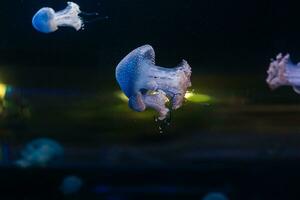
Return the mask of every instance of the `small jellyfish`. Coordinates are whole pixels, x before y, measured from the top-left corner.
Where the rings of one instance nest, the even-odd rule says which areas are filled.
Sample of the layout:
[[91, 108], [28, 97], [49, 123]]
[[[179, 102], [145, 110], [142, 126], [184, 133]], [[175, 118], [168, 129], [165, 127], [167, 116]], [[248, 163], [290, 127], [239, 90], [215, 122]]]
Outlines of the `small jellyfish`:
[[[78, 31], [79, 30], [83, 28], [84, 24], [84, 20], [78, 15], [96, 16], [99, 14], [97, 13], [86, 13], [81, 11], [79, 5], [73, 2], [67, 2], [68, 6], [63, 10], [56, 12], [52, 8], [48, 7], [41, 8], [33, 17], [32, 22], [33, 27], [38, 31], [45, 33], [49, 33], [54, 32], [60, 27], [71, 27]], [[98, 18], [96, 19], [100, 19], [102, 18]]]
[[273, 90], [279, 88], [277, 87], [286, 86], [292, 86], [295, 92], [299, 94], [300, 94], [300, 63], [296, 64], [293, 64], [290, 59], [290, 55], [288, 54], [287, 53], [284, 57], [281, 53], [279, 54], [278, 54], [275, 60], [272, 59], [267, 72], [268, 74], [266, 81], [271, 89]]
[[79, 177], [75, 176], [68, 176], [63, 179], [63, 180], [60, 187], [61, 192], [65, 195], [70, 195], [75, 194], [79, 192], [83, 185], [83, 181]]
[[212, 192], [208, 193], [208, 194], [204, 196], [203, 200], [228, 200], [227, 196], [225, 194], [218, 192]]
[[42, 167], [46, 166], [53, 161], [63, 156], [64, 151], [62, 146], [54, 140], [45, 138], [40, 138], [42, 139], [38, 139], [34, 140], [26, 145], [25, 147], [21, 152], [21, 159], [17, 160], [16, 163], [17, 166], [26, 168], [27, 167]]
[[155, 109], [160, 114], [159, 119], [164, 121], [169, 111], [165, 104], [169, 101], [173, 110], [175, 110], [182, 106], [187, 89], [191, 84], [190, 78], [191, 76], [191, 68], [188, 63], [184, 60], [175, 68], [166, 68], [155, 65], [155, 53], [153, 49], [150, 45], [144, 45], [134, 50], [130, 53], [120, 62], [116, 68], [116, 78], [122, 90], [129, 99], [129, 107], [135, 111], [140, 112], [144, 111], [147, 107]]

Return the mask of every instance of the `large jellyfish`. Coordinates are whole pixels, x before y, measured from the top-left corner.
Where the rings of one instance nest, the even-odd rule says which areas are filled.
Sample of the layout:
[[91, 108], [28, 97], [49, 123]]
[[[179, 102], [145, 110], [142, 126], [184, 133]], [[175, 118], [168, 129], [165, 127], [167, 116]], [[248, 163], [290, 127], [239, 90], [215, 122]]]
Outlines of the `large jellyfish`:
[[42, 8], [39, 10], [37, 12], [33, 17], [32, 22], [33, 27], [38, 31], [45, 33], [49, 33], [54, 32], [60, 27], [71, 27], [77, 30], [77, 31], [83, 28], [84, 24], [84, 23], [83, 19], [79, 16], [80, 14], [85, 15], [98, 15], [98, 13], [86, 13], [81, 11], [79, 5], [73, 2], [67, 2], [68, 6], [63, 10], [56, 12], [51, 8], [50, 7], [46, 7]]
[[287, 53], [284, 57], [281, 53], [277, 55], [276, 59], [272, 59], [269, 68], [267, 72], [268, 74], [266, 81], [271, 89], [277, 89], [278, 87], [285, 86], [292, 86], [295, 92], [299, 94], [300, 94], [300, 63], [296, 64], [293, 64], [290, 59], [290, 55], [288, 54]]
[[50, 162], [54, 161], [57, 159], [62, 157], [64, 152], [63, 148], [60, 144], [55, 141], [51, 139], [43, 138], [39, 139], [34, 140], [26, 145], [25, 147], [21, 152], [21, 159], [20, 159], [16, 161], [16, 165], [20, 167], [33, 167], [31, 166], [40, 167], [47, 166]]
[[129, 107], [138, 112], [144, 111], [147, 107], [155, 109], [159, 114], [159, 119], [161, 120], [165, 119], [169, 111], [165, 104], [169, 101], [173, 110], [178, 109], [182, 105], [187, 88], [191, 86], [190, 76], [191, 78], [191, 68], [188, 63], [184, 60], [175, 68], [166, 68], [155, 65], [155, 53], [153, 49], [150, 45], [144, 45], [134, 50], [130, 53], [120, 62], [116, 68], [116, 78], [122, 90], [129, 99]]

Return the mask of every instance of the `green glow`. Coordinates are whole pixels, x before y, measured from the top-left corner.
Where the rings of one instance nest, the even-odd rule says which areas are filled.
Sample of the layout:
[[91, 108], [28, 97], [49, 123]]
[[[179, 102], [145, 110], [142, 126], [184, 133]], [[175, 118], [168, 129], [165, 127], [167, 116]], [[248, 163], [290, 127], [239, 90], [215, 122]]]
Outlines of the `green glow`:
[[185, 99], [186, 97], [187, 101], [195, 103], [205, 103], [210, 102], [212, 98], [208, 95], [198, 93], [194, 93], [194, 92], [188, 91], [185, 95]]
[[128, 102], [128, 98], [123, 92], [119, 91], [114, 94], [121, 100], [125, 102]]
[[7, 87], [5, 84], [1, 84], [0, 82], [0, 99], [3, 99], [4, 98], [6, 93]]

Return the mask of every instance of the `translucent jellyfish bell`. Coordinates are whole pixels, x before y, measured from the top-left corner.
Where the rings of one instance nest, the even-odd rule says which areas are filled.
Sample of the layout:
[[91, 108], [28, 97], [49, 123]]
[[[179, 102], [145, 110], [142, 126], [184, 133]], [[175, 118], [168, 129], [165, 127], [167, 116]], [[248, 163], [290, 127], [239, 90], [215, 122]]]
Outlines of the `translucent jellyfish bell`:
[[120, 62], [116, 68], [116, 78], [122, 90], [129, 99], [129, 107], [134, 110], [140, 112], [144, 111], [148, 107], [152, 108], [159, 112], [160, 116], [159, 119], [162, 120], [166, 117], [169, 111], [169, 109], [164, 105], [169, 101], [173, 109], [178, 109], [183, 103], [187, 88], [191, 86], [190, 76], [191, 78], [191, 68], [188, 63], [184, 60], [175, 68], [166, 68], [155, 65], [155, 53], [153, 49], [150, 45], [145, 45], [134, 50], [130, 53]]
[[64, 151], [62, 146], [54, 140], [45, 138], [40, 138], [42, 139], [38, 139], [34, 140], [26, 145], [25, 147], [21, 152], [21, 159], [17, 160], [16, 163], [17, 166], [24, 167], [39, 166], [37, 167], [45, 166], [51, 162], [63, 156]]
[[77, 31], [81, 29], [83, 26], [83, 21], [79, 15], [81, 12], [79, 6], [75, 3], [71, 2], [67, 2], [68, 6], [63, 10], [56, 12], [51, 8], [47, 7], [42, 8], [33, 16], [32, 23], [33, 27], [37, 30], [44, 33], [48, 33], [55, 32], [60, 27], [71, 27], [77, 30]]
[[290, 59], [290, 55], [288, 54], [287, 53], [284, 57], [282, 54], [278, 54], [275, 60], [272, 59], [267, 72], [268, 74], [266, 81], [271, 89], [277, 89], [278, 87], [285, 86], [292, 86], [295, 92], [299, 94], [300, 94], [300, 63], [296, 64], [292, 63]]
[[72, 175], [73, 176], [68, 176], [64, 178], [61, 184], [60, 189], [61, 190], [63, 194], [68, 195], [75, 194], [79, 192], [83, 185], [83, 183], [82, 179], [76, 176]]

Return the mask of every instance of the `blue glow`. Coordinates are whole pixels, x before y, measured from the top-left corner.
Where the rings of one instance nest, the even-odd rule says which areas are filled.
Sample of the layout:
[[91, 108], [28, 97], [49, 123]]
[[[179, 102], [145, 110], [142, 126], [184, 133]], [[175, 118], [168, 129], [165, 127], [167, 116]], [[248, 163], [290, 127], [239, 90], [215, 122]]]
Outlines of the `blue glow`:
[[40, 138], [42, 139], [38, 139], [34, 140], [26, 145], [25, 147], [21, 152], [21, 159], [20, 159], [16, 161], [16, 165], [20, 167], [29, 167], [36, 166], [40, 167], [42, 166], [46, 166], [57, 159], [63, 156], [64, 151], [62, 146], [54, 140], [46, 138]]
[[212, 193], [208, 193], [203, 199], [204, 200], [229, 200], [226, 196], [225, 194], [218, 192], [210, 192]]
[[83, 183], [81, 179], [79, 177], [75, 176], [67, 176], [63, 181], [61, 185], [60, 189], [65, 195], [74, 194], [78, 192], [79, 192], [83, 185]]

